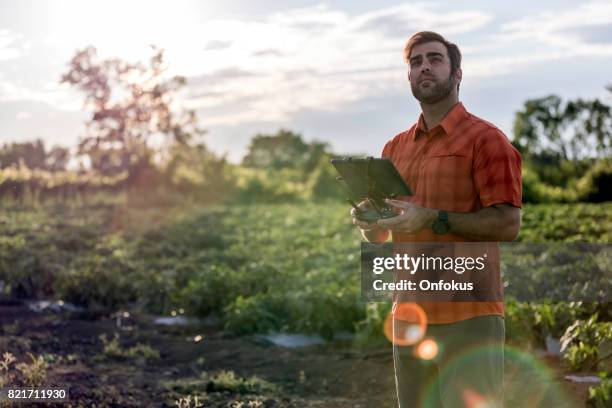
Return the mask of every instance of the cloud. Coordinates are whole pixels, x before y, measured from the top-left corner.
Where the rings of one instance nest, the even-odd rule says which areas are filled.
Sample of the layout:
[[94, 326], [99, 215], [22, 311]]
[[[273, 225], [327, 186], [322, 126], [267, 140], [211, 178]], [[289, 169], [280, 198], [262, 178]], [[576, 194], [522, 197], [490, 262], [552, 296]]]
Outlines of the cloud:
[[590, 2], [571, 9], [547, 11], [534, 16], [526, 16], [505, 24], [501, 28], [501, 34], [497, 38], [505, 42], [520, 41], [534, 41], [541, 44], [554, 47], [559, 50], [569, 51], [571, 55], [612, 56], [612, 35], [610, 35], [610, 27], [612, 23], [612, 2]]
[[432, 30], [438, 31], [448, 35], [469, 32], [480, 28], [492, 20], [492, 16], [481, 11], [475, 10], [442, 13], [423, 3], [416, 3], [412, 4], [404, 4], [365, 14], [356, 18], [360, 23], [356, 30], [364, 29], [382, 32], [391, 37], [404, 38], [417, 31]]
[[[222, 123], [236, 123], [244, 120], [275, 121], [286, 120], [300, 111], [316, 110], [330, 112], [336, 111], [351, 103], [365, 98], [378, 96], [405, 83], [402, 49], [407, 36], [419, 28], [435, 29], [445, 34], [464, 33], [479, 29], [493, 18], [480, 11], [444, 12], [434, 6], [421, 3], [389, 7], [355, 14], [325, 5], [287, 10], [249, 19], [215, 19], [172, 26], [172, 30], [160, 30], [155, 21], [167, 15], [160, 6], [154, 9], [152, 20], [135, 31], [128, 17], [117, 20], [112, 36], [108, 32], [107, 27], [89, 19], [77, 18], [85, 9], [74, 2], [66, 29], [55, 32], [46, 38], [45, 48], [54, 47], [67, 57], [86, 42], [94, 43], [102, 57], [117, 57], [132, 61], [146, 57], [142, 52], [152, 42], [166, 49], [166, 59], [169, 63], [168, 75], [182, 74], [188, 78], [188, 88], [184, 95], [184, 105], [208, 112], [207, 120]], [[46, 89], [37, 89], [8, 81], [0, 84], [0, 89], [7, 91], [0, 100], [30, 99], [44, 101], [68, 109], [78, 108], [81, 96], [58, 86]], [[74, 31], [81, 33], [78, 39], [74, 38]]]
[[75, 90], [71, 89], [67, 86], [54, 82], [50, 82], [43, 86], [32, 86], [26, 85], [5, 79], [0, 79], [0, 102], [6, 102], [26, 100], [40, 102], [48, 104], [60, 109], [71, 111], [78, 111], [82, 106], [82, 96]]
[[0, 61], [4, 61], [16, 59], [24, 55], [26, 51], [30, 48], [30, 43], [23, 40], [23, 36], [16, 33], [10, 30], [6, 29], [0, 29]]
[[[433, 30], [458, 41], [464, 54], [463, 65], [465, 79], [497, 76], [522, 71], [535, 64], [546, 61], [558, 61], [575, 56], [612, 56], [611, 34], [606, 28], [612, 21], [612, 5], [599, 2], [522, 17], [499, 26], [493, 24], [495, 15], [477, 9], [449, 10], [436, 3], [409, 3], [358, 13], [323, 5], [282, 11], [262, 16], [240, 19], [182, 20], [177, 13], [176, 24], [160, 31], [158, 21], [166, 21], [165, 3], [159, 2], [151, 21], [139, 28], [133, 36], [125, 33], [134, 31], [131, 18], [124, 16], [110, 36], [106, 25], [78, 18], [71, 8], [71, 29], [56, 34], [44, 47], [60, 47], [67, 60], [79, 42], [94, 42], [103, 57], [112, 56], [132, 61], [148, 56], [141, 53], [152, 42], [166, 49], [166, 59], [169, 63], [168, 75], [182, 74], [188, 78], [188, 87], [182, 95], [184, 105], [201, 111], [206, 122], [232, 125], [246, 121], [257, 122], [286, 121], [304, 111], [337, 112], [358, 101], [382, 98], [398, 88], [407, 87], [402, 53], [405, 40], [417, 30]], [[3, 78], [0, 82], [0, 100], [23, 99], [41, 100], [68, 109], [78, 109], [83, 96], [56, 85], [46, 88], [27, 87]], [[3, 36], [6, 31], [0, 31], [0, 60], [2, 54]], [[72, 37], [77, 27], [80, 34], [78, 41]]]
[[15, 118], [18, 120], [26, 120], [31, 118], [31, 113], [26, 111], [20, 111], [16, 113]]
[[599, 44], [612, 44], [612, 34], [611, 23], [607, 23], [605, 24], [599, 24], [590, 26], [574, 28], [575, 29], [570, 29], [565, 33], [571, 36], [579, 38], [580, 41], [584, 43]]
[[210, 41], [205, 45], [204, 50], [208, 51], [211, 50], [216, 50], [225, 49], [231, 46], [232, 42], [230, 41], [224, 41], [212, 40], [214, 41]]
[[279, 50], [275, 49], [262, 49], [264, 50], [257, 51], [252, 53], [253, 56], [258, 57], [264, 57], [268, 56], [273, 57], [281, 57], [285, 55]]
[[[491, 16], [479, 11], [441, 12], [428, 5], [418, 4], [395, 6], [353, 15], [324, 5], [278, 12], [262, 18], [249, 20], [219, 20], [207, 21], [194, 29], [195, 37], [231, 45], [222, 49], [211, 49], [197, 55], [191, 54], [188, 62], [190, 69], [204, 71], [189, 77], [190, 97], [187, 103], [192, 108], [201, 109], [208, 122], [234, 124], [243, 121], [283, 121], [303, 110], [335, 111], [350, 103], [369, 97], [378, 96], [403, 84], [405, 80], [402, 52], [405, 39], [416, 30], [425, 28], [438, 30], [446, 34], [466, 33], [480, 28], [492, 20]], [[174, 67], [187, 66], [187, 61], [180, 62], [178, 58]]]
[[16, 100], [5, 102], [0, 100], [0, 144], [9, 140], [24, 141], [42, 138], [47, 146], [56, 144], [65, 145], [75, 145], [84, 128], [83, 123], [87, 116], [84, 112], [66, 112], [44, 102], [29, 100]]
[[236, 78], [251, 77], [257, 75], [256, 73], [245, 70], [238, 67], [229, 67], [214, 72], [187, 78], [191, 86], [208, 86], [212, 85], [217, 84], [224, 81], [238, 79]]
[[464, 77], [476, 78], [498, 76], [524, 72], [534, 65], [546, 62], [558, 62], [565, 61], [570, 64], [574, 58], [612, 58], [612, 34], [609, 29], [612, 22], [612, 3], [592, 2], [572, 8], [545, 11], [537, 14], [521, 17], [512, 21], [502, 24], [497, 32], [492, 33], [490, 40], [481, 44], [465, 46], [463, 63]]

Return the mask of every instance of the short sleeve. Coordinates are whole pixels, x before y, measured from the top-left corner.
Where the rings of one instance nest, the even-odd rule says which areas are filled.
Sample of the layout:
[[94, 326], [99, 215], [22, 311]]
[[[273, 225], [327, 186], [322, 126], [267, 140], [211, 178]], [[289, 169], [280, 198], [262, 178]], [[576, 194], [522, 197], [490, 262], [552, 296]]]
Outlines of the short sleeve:
[[496, 128], [492, 128], [478, 140], [475, 146], [473, 168], [474, 183], [483, 207], [488, 207], [495, 204], [506, 203], [520, 208], [522, 204], [521, 163], [521, 157], [519, 153], [510, 143], [504, 134]]
[[394, 138], [387, 142], [385, 145], [381, 154], [381, 158], [386, 158], [391, 159], [392, 157], [393, 151], [396, 143], [397, 137], [394, 137]]

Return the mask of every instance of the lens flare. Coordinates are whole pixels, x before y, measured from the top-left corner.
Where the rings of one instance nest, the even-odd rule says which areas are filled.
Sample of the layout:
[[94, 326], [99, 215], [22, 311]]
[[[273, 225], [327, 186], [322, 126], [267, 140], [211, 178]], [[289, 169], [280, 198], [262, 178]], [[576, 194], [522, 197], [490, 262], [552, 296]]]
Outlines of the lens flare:
[[432, 339], [426, 339], [417, 345], [415, 353], [418, 357], [424, 360], [432, 360], [438, 355], [439, 349], [437, 342]]
[[[439, 380], [442, 385], [457, 373], [467, 372], [497, 356], [503, 362], [504, 370], [504, 406], [509, 407], [533, 408], [540, 407], [571, 408], [570, 407], [583, 406], [564, 391], [562, 383], [557, 380], [554, 372], [550, 370], [546, 363], [530, 352], [524, 351], [506, 344], [504, 348], [485, 345], [473, 347], [456, 356], [440, 365]], [[497, 401], [493, 402], [489, 396], [484, 396], [466, 385], [458, 397], [463, 402], [467, 408], [488, 408], [500, 406]], [[423, 394], [423, 401], [427, 402], [434, 401], [439, 396], [439, 390], [433, 384], [428, 384]]]
[[495, 408], [498, 406], [488, 401], [484, 396], [480, 394], [476, 391], [469, 389], [464, 390], [462, 395], [464, 402], [466, 408]]
[[402, 303], [400, 304], [395, 304], [392, 310], [386, 317], [384, 325], [384, 333], [387, 339], [396, 345], [403, 346], [409, 346], [418, 343], [425, 335], [427, 324], [427, 318], [425, 313], [421, 307], [413, 303]]

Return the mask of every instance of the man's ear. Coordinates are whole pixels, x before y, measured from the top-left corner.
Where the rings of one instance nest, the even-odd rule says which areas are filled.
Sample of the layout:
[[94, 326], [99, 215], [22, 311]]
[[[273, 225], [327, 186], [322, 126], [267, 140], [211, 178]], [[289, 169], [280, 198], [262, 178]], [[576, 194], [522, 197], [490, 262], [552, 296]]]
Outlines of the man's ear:
[[460, 83], [462, 79], [462, 72], [461, 68], [458, 68], [456, 71], [455, 76], [458, 83]]

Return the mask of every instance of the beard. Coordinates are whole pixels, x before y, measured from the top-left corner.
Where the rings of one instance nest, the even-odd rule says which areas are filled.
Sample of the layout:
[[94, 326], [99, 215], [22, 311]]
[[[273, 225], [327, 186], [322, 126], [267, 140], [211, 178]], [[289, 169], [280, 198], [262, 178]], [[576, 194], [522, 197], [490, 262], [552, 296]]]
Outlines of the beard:
[[456, 86], [451, 76], [449, 74], [449, 78], [445, 81], [442, 82], [432, 81], [435, 84], [427, 88], [421, 88], [419, 83], [415, 84], [411, 83], [411, 88], [413, 96], [422, 103], [431, 104], [436, 103], [450, 95], [454, 87]]

